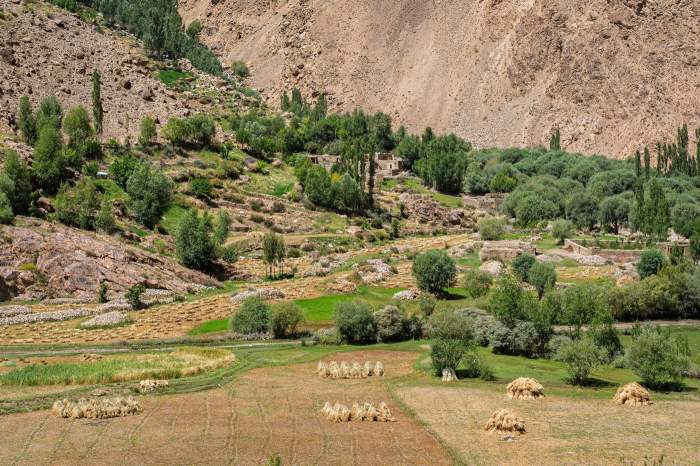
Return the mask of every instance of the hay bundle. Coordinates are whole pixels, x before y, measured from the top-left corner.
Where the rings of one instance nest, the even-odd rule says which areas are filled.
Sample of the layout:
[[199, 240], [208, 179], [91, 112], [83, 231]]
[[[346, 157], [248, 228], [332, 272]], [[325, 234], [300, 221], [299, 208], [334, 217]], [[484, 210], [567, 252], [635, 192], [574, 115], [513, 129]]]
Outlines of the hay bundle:
[[330, 420], [334, 422], [347, 422], [351, 420], [351, 412], [346, 406], [339, 403], [337, 403], [327, 412], [326, 417]]
[[340, 365], [340, 368], [341, 378], [345, 379], [346, 378], [350, 378], [350, 371], [351, 367], [346, 361], [342, 361]]
[[383, 364], [379, 361], [377, 361], [375, 365], [373, 370], [372, 375], [382, 377], [380, 376], [384, 376], [384, 368]]
[[396, 420], [393, 416], [389, 408], [386, 404], [385, 402], [380, 402], [378, 409], [379, 413], [378, 421], [379, 420], [385, 422], [395, 422]]
[[536, 400], [544, 397], [544, 388], [537, 380], [530, 378], [525, 378], [521, 377], [514, 380], [507, 385], [507, 394], [510, 399], [523, 400]]
[[362, 368], [362, 377], [365, 378], [369, 377], [373, 374], [374, 366], [370, 361], [366, 361]]
[[329, 376], [330, 372], [328, 367], [323, 361], [319, 361], [318, 365], [317, 366], [317, 372], [319, 376], [325, 378]]
[[328, 367], [328, 371], [330, 378], [335, 379], [343, 378], [342, 377], [342, 373], [339, 365], [334, 361], [332, 361]]
[[353, 362], [352, 366], [350, 370], [350, 378], [357, 379], [362, 378], [362, 367], [359, 362]]
[[523, 421], [513, 412], [507, 409], [501, 409], [501, 410], [494, 412], [491, 416], [485, 427], [485, 431], [501, 434], [520, 434], [525, 433], [525, 426]]
[[386, 403], [381, 402], [378, 408], [369, 402], [359, 403], [353, 403], [351, 410], [344, 405], [337, 403], [331, 406], [330, 402], [326, 402], [321, 410], [322, 415], [331, 421], [336, 422], [362, 421], [377, 422], [395, 422], [395, 419], [391, 413]]
[[442, 382], [453, 382], [458, 381], [458, 379], [454, 369], [450, 368], [444, 368], [442, 371]]
[[139, 382], [139, 391], [142, 393], [149, 393], [153, 392], [162, 387], [169, 386], [169, 380], [153, 380], [149, 379], [147, 380], [143, 380]]
[[327, 400], [324, 405], [322, 409], [321, 408], [321, 413], [326, 417], [330, 417], [331, 414], [333, 410], [333, 406]]
[[646, 389], [634, 381], [633, 383], [629, 383], [619, 388], [616, 393], [613, 399], [614, 402], [619, 405], [636, 406], [645, 406], [651, 404], [650, 393]]
[[126, 398], [120, 397], [114, 398], [88, 399], [81, 398], [76, 402], [65, 399], [56, 401], [53, 406], [53, 410], [59, 417], [78, 419], [82, 418], [91, 419], [100, 419], [127, 416], [139, 413], [142, 409], [139, 403], [131, 397]]

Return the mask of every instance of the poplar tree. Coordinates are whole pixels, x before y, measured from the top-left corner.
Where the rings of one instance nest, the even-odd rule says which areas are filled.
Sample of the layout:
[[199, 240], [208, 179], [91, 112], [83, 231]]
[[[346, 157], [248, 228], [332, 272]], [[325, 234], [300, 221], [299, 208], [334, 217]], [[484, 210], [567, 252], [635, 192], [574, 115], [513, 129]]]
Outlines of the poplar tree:
[[17, 121], [18, 121], [18, 126], [25, 142], [29, 145], [35, 145], [37, 135], [36, 132], [36, 122], [28, 96], [22, 96], [20, 99], [20, 103]]
[[101, 96], [101, 77], [98, 71], [94, 70], [92, 74], [92, 108], [95, 132], [98, 136], [101, 136], [103, 131], [103, 117], [104, 113]]

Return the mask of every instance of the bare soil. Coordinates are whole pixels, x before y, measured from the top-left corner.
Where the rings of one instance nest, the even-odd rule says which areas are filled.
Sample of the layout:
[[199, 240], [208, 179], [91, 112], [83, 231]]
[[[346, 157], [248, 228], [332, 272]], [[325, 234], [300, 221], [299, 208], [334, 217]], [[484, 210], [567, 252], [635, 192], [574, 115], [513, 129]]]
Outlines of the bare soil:
[[[342, 353], [337, 360], [382, 360], [387, 370], [386, 378], [336, 381], [318, 378], [315, 373], [315, 363], [253, 370], [230, 385], [216, 390], [194, 394], [142, 398], [143, 413], [136, 416], [99, 421], [61, 419], [47, 411], [0, 417], [0, 430], [4, 433], [0, 446], [0, 457], [5, 464], [120, 464], [263, 464], [271, 454], [280, 454], [284, 464], [420, 464], [447, 465], [452, 463], [437, 441], [401, 410], [390, 398], [386, 390], [386, 379], [409, 373], [415, 354], [372, 350], [368, 352]], [[317, 413], [325, 401], [338, 401], [350, 404], [355, 401], [386, 401], [397, 419], [396, 423], [330, 423]]]
[[[550, 397], [535, 401], [523, 401], [509, 400], [505, 394], [505, 386], [502, 394], [473, 388], [423, 387], [411, 387], [398, 390], [399, 397], [444, 440], [472, 464], [518, 465], [523, 464], [651, 464], [662, 456], [668, 464], [698, 464], [700, 460], [700, 430], [694, 428], [700, 408], [697, 401], [659, 401], [647, 407], [637, 408], [616, 405], [610, 400], [578, 399]], [[501, 441], [498, 435], [485, 432], [483, 428], [492, 413], [501, 408], [512, 409], [524, 420], [527, 432], [512, 442]]]

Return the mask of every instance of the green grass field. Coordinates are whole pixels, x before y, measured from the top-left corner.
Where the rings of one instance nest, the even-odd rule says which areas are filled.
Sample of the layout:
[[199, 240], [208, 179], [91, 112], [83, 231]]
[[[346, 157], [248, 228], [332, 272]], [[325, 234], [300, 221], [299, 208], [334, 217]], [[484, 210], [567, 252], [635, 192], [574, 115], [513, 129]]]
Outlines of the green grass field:
[[172, 86], [176, 84], [180, 81], [193, 76], [193, 74], [188, 72], [184, 72], [180, 70], [174, 69], [163, 69], [158, 71], [158, 79], [162, 82], [167, 86]]
[[223, 319], [219, 319], [207, 321], [199, 325], [188, 332], [188, 336], [195, 336], [228, 331], [229, 329], [229, 321], [228, 317]]
[[303, 310], [306, 320], [315, 322], [328, 321], [333, 319], [334, 308], [338, 303], [361, 299], [376, 307], [382, 306], [390, 303], [394, 294], [403, 289], [399, 288], [382, 288], [378, 287], [360, 286], [355, 293], [348, 294], [325, 296], [317, 298], [305, 299], [294, 301]]

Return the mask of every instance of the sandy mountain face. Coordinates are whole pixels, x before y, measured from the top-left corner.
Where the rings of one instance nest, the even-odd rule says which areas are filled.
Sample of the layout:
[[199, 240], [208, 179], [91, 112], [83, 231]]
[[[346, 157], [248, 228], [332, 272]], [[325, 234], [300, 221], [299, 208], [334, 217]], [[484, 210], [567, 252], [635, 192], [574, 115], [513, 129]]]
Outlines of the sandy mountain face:
[[251, 80], [275, 105], [282, 90], [296, 86], [308, 93], [328, 92], [330, 104], [343, 109], [362, 107], [372, 111], [384, 110], [416, 132], [428, 124], [441, 131], [454, 131], [481, 146], [543, 145], [554, 126], [561, 126], [562, 142], [566, 149], [622, 157], [644, 144], [673, 136], [678, 125], [686, 121], [691, 127], [700, 124], [700, 3], [695, 0], [593, 0], [585, 2], [570, 0], [300, 0], [278, 1], [240, 0], [180, 0], [180, 11], [186, 23], [198, 18], [204, 25], [202, 39], [227, 63], [240, 58], [248, 63], [253, 74]]

